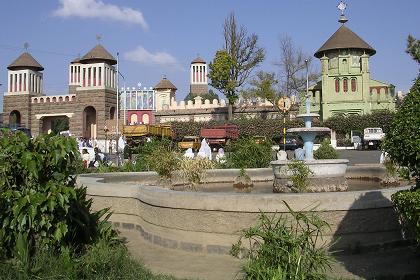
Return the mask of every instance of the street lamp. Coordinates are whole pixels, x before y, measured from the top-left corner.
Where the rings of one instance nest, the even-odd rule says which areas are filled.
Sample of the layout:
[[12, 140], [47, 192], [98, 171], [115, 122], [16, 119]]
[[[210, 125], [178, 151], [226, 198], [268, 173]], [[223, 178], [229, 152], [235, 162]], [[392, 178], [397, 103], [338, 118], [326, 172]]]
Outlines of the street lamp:
[[305, 59], [306, 73], [306, 110], [307, 112], [305, 113], [310, 113], [310, 107], [308, 106], [309, 102], [309, 78], [308, 65], [308, 61], [309, 63], [308, 59]]

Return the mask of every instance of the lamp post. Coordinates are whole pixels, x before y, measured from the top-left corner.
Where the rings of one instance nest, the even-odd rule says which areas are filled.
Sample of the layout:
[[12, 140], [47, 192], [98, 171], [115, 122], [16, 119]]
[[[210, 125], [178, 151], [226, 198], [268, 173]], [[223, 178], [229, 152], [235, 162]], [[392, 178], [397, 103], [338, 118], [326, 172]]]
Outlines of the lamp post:
[[[305, 59], [306, 75], [306, 103], [308, 103], [310, 97], [309, 96], [309, 80], [308, 63], [308, 59]], [[307, 112], [305, 113], [310, 113], [310, 109], [307, 105], [306, 108]]]
[[116, 148], [117, 162], [117, 166], [121, 165], [120, 164], [119, 153], [119, 52], [117, 52], [117, 68], [116, 87], [117, 95], [116, 114]]

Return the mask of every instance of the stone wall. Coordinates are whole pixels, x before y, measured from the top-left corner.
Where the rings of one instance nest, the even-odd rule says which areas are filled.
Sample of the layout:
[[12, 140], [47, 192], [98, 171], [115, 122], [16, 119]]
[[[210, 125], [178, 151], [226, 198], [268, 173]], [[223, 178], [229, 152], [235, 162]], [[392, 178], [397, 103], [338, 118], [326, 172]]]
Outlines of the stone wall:
[[[79, 178], [79, 183], [88, 187], [88, 195], [93, 198], [94, 209], [110, 207], [113, 212], [111, 220], [115, 225], [136, 232], [138, 237], [157, 245], [173, 249], [210, 254], [227, 254], [231, 245], [237, 240], [239, 231], [255, 224], [260, 212], [277, 213], [287, 216], [288, 210], [283, 200], [294, 210], [307, 210], [316, 207], [316, 213], [330, 224], [331, 229], [327, 231], [324, 240], [328, 243], [338, 240], [334, 245], [334, 249], [347, 249], [353, 246], [367, 246], [397, 241], [401, 239], [399, 225], [390, 200], [390, 195], [403, 188], [367, 191], [328, 193], [274, 194], [261, 194], [213, 193], [176, 191], [149, 185], [158, 179], [154, 172], [145, 173], [121, 173], [83, 176]], [[222, 177], [231, 176], [232, 171], [223, 171]], [[260, 179], [267, 176], [267, 170], [263, 169]], [[258, 176], [258, 170], [251, 172], [253, 177]], [[212, 178], [218, 178], [217, 174]]]

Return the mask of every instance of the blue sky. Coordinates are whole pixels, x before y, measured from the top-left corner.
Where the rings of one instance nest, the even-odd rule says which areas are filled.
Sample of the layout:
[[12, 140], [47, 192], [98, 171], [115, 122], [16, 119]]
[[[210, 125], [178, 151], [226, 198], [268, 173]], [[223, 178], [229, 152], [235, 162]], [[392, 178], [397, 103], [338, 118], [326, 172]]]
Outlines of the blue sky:
[[[234, 12], [239, 23], [245, 25], [249, 32], [259, 35], [259, 44], [266, 49], [266, 59], [259, 69], [267, 71], [277, 71], [273, 63], [279, 59], [279, 39], [284, 34], [288, 34], [298, 46], [311, 55], [339, 28], [337, 2], [333, 0], [258, 1], [242, 0], [213, 0], [209, 1], [173, 0], [155, 0], [151, 1], [129, 0], [51, 0], [34, 1], [20, 0], [8, 1], [2, 0], [0, 6], [0, 16], [2, 20], [0, 40], [0, 84], [0, 93], [6, 91], [7, 66], [22, 52], [24, 43], [29, 42], [29, 51], [44, 67], [44, 93], [49, 94], [67, 94], [68, 64], [72, 59], [89, 51], [97, 43], [96, 35], [102, 35], [101, 43], [115, 56], [120, 52], [120, 70], [125, 77], [127, 86], [136, 86], [140, 81], [144, 87], [155, 86], [164, 74], [178, 87], [177, 100], [182, 100], [189, 91], [189, 64], [199, 54], [209, 63], [215, 53], [223, 44], [222, 28], [223, 22], [230, 12]], [[420, 19], [418, 15], [420, 0], [393, 1], [365, 0], [347, 1], [346, 15], [350, 21], [346, 25], [378, 51], [371, 59], [371, 78], [395, 84], [397, 90], [407, 91], [418, 72], [418, 65], [404, 52], [407, 34], [411, 34], [420, 39]], [[2, 94], [0, 104], [2, 109]]]

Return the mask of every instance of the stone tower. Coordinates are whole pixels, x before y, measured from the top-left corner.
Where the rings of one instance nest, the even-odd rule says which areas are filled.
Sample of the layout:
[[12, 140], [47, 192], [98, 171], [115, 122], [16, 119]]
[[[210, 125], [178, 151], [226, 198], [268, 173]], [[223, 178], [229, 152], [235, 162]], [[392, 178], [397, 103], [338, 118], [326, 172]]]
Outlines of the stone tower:
[[4, 103], [3, 108], [4, 114], [4, 124], [12, 126], [23, 126], [29, 128], [31, 127], [31, 98], [35, 96], [39, 96], [43, 94], [43, 76], [42, 72], [44, 69], [28, 52], [24, 52], [14, 61], [8, 66], [8, 84], [7, 91], [4, 95]]
[[390, 84], [371, 79], [369, 65], [369, 58], [375, 54], [377, 51], [346, 26], [347, 20], [344, 15], [343, 9], [339, 21], [341, 25], [335, 33], [315, 52], [314, 56], [320, 59], [321, 63], [321, 81], [309, 88], [312, 100], [312, 107], [311, 111], [319, 113], [323, 120], [335, 115], [360, 115], [370, 113], [376, 110], [381, 110], [386, 109], [391, 110], [395, 110], [394, 93], [394, 86]]
[[153, 88], [155, 91], [155, 100], [156, 110], [158, 111], [163, 110], [167, 110], [171, 104], [171, 100], [175, 100], [175, 96], [177, 88], [165, 77], [163, 77], [161, 81]]
[[207, 67], [207, 66], [206, 62], [200, 57], [195, 58], [191, 63], [190, 70], [190, 93], [193, 97], [208, 93]]
[[75, 129], [74, 134], [88, 138], [101, 139], [105, 139], [105, 120], [116, 118], [117, 90], [116, 86], [117, 74], [114, 65], [118, 62], [102, 45], [98, 44], [85, 55], [79, 59], [72, 61], [69, 67], [69, 89], [76, 94], [76, 98], [78, 105], [75, 109], [75, 116], [71, 120], [70, 126]]

